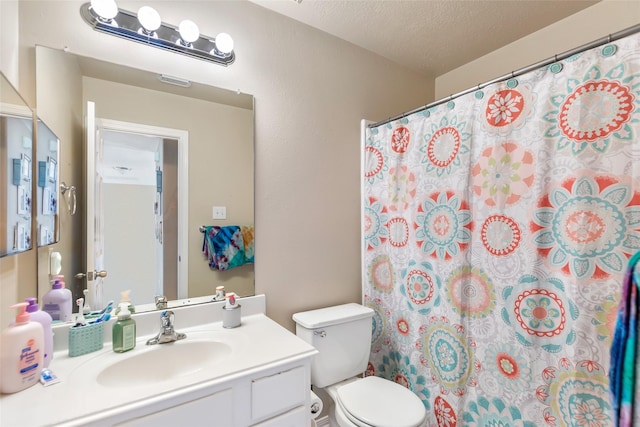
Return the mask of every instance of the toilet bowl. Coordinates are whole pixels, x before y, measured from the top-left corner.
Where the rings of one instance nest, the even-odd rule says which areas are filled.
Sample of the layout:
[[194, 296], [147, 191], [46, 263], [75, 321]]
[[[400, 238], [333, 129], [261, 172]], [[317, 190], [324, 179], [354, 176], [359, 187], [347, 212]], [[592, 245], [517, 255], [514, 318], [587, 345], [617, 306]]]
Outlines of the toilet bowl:
[[332, 426], [345, 427], [418, 427], [423, 425], [426, 418], [426, 410], [421, 400], [410, 390], [396, 383], [379, 377], [371, 376], [363, 378], [356, 377], [366, 369], [370, 352], [373, 310], [358, 304], [346, 304], [293, 314], [293, 319], [296, 323], [296, 334], [316, 348], [319, 352], [311, 361], [311, 383], [315, 389], [323, 390], [333, 402], [329, 407], [329, 416]]
[[426, 415], [424, 405], [416, 395], [406, 388], [394, 382], [378, 377], [371, 376], [360, 379], [350, 380], [328, 387], [326, 391], [334, 403], [330, 417], [332, 422], [341, 427], [417, 427], [423, 425]]

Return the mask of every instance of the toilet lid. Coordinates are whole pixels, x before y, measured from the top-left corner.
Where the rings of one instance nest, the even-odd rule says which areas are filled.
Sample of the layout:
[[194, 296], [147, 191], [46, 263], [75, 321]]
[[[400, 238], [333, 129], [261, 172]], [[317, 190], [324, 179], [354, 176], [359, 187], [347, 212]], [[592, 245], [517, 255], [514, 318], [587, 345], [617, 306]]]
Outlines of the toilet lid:
[[379, 427], [417, 427], [423, 422], [426, 415], [426, 410], [421, 400], [408, 389], [394, 382], [373, 376], [369, 376], [340, 387], [337, 391], [337, 398], [344, 410], [351, 416], [367, 425]]

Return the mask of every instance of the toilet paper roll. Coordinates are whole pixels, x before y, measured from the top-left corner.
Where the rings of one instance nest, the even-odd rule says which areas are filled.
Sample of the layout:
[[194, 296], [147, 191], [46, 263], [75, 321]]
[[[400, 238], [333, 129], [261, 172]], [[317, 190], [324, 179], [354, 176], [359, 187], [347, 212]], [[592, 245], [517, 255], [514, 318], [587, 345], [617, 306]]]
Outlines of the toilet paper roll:
[[323, 409], [323, 403], [321, 399], [312, 391], [310, 391], [311, 402], [310, 407], [311, 417], [314, 419], [318, 417], [322, 411]]

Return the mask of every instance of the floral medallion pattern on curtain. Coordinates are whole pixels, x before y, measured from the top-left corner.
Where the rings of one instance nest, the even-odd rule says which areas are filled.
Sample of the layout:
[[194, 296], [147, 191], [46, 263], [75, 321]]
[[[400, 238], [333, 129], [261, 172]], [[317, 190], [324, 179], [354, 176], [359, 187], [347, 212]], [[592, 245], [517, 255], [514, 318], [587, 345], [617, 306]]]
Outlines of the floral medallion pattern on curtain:
[[374, 310], [372, 344], [368, 375], [380, 375], [408, 387], [423, 400], [432, 426], [612, 426], [614, 422], [608, 387], [609, 356], [622, 282], [629, 258], [640, 249], [640, 34], [636, 34], [448, 102], [365, 131], [363, 200], [364, 302]]

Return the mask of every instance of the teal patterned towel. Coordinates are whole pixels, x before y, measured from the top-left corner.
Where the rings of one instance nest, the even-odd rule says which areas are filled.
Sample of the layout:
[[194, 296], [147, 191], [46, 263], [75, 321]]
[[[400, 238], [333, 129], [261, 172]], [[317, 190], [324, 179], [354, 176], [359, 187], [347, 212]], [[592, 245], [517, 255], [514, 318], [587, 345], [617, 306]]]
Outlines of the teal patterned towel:
[[209, 265], [212, 269], [219, 270], [227, 270], [244, 264], [248, 261], [245, 255], [245, 246], [242, 232], [240, 226], [207, 226], [205, 229], [203, 247], [202, 249], [204, 254], [208, 259]]
[[632, 257], [625, 275], [617, 319], [615, 332], [611, 350], [611, 366], [609, 376], [613, 407], [615, 415], [615, 427], [633, 427], [634, 413], [640, 410], [638, 403], [640, 396], [636, 380], [638, 375], [636, 360], [638, 353], [638, 309], [640, 305], [640, 251]]

